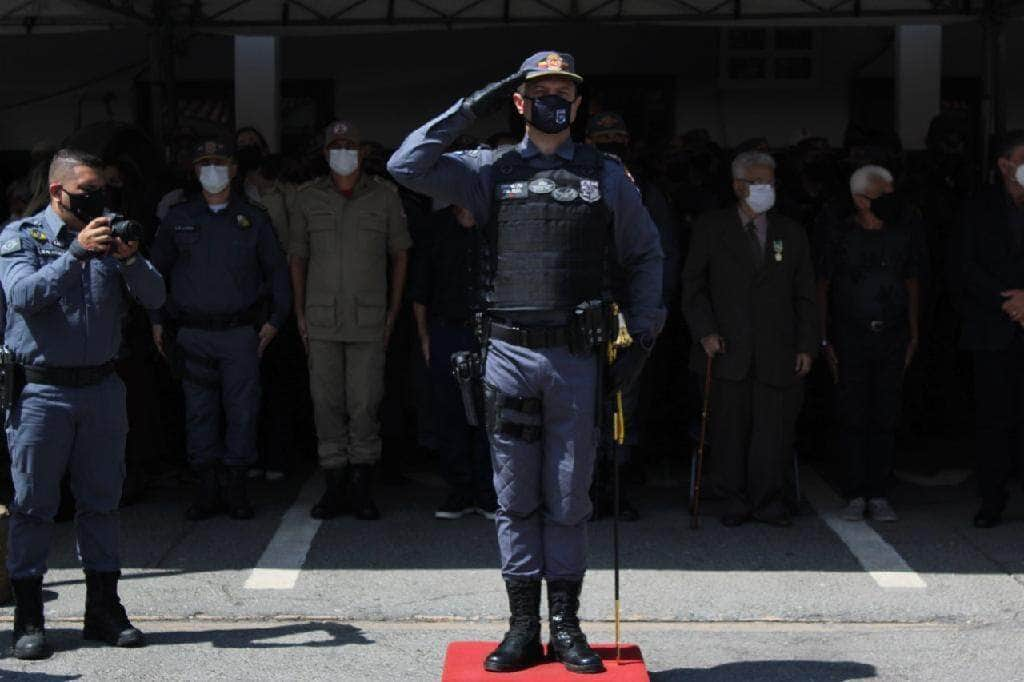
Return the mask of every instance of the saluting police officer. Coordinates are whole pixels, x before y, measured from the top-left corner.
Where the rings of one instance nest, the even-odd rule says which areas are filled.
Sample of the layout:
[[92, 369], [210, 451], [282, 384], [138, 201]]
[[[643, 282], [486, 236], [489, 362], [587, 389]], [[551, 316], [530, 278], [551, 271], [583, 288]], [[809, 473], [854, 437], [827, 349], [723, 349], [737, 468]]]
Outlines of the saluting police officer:
[[142, 646], [144, 637], [129, 621], [117, 593], [120, 570], [118, 507], [122, 491], [127, 423], [125, 387], [113, 369], [121, 338], [121, 317], [128, 311], [125, 291], [148, 309], [161, 306], [165, 297], [162, 277], [138, 252], [138, 243], [113, 237], [109, 217], [103, 217], [106, 199], [100, 159], [68, 148], [56, 154], [49, 168], [49, 207], [34, 216], [10, 224], [0, 237], [0, 277], [6, 297], [5, 341], [15, 361], [4, 369], [17, 378], [6, 426], [15, 492], [11, 513], [7, 564], [15, 596], [14, 655], [20, 659], [41, 659], [52, 653], [45, 637], [41, 588], [63, 476], [68, 472], [76, 500], [77, 545], [86, 576], [87, 595], [83, 637], [118, 646]]
[[[203, 190], [200, 198], [172, 207], [159, 229], [152, 252], [153, 263], [170, 280], [166, 311], [152, 312], [153, 336], [158, 349], [182, 370], [186, 407], [186, 441], [190, 463], [201, 479], [196, 501], [186, 512], [188, 520], [203, 520], [219, 514], [225, 506], [232, 519], [249, 519], [255, 515], [244, 488], [248, 468], [257, 458], [256, 437], [260, 398], [259, 359], [290, 314], [290, 290], [285, 260], [266, 212], [231, 192], [231, 181], [237, 171], [229, 142], [212, 139], [201, 142], [193, 152], [193, 166]], [[218, 475], [220, 464], [228, 469], [227, 493], [222, 501]], [[164, 318], [175, 329], [174, 342], [165, 346]], [[262, 294], [270, 290], [270, 316], [262, 309]], [[221, 412], [227, 420], [222, 435]]]
[[[604, 670], [600, 658], [588, 645], [577, 616], [586, 560], [586, 524], [592, 510], [589, 495], [595, 457], [596, 382], [601, 360], [591, 347], [569, 349], [570, 318], [581, 303], [607, 298], [609, 260], [627, 272], [626, 300], [622, 301], [634, 342], [611, 369], [612, 388], [621, 388], [638, 374], [664, 318], [661, 296], [663, 258], [658, 231], [643, 206], [639, 191], [616, 158], [572, 141], [569, 128], [581, 105], [579, 82], [571, 55], [544, 51], [528, 58], [516, 73], [457, 102], [449, 110], [411, 134], [388, 163], [392, 176], [409, 188], [470, 210], [483, 231], [485, 246], [478, 292], [485, 315], [487, 420], [498, 505], [496, 524], [511, 614], [509, 632], [485, 663], [487, 671], [514, 671], [541, 661], [539, 606], [542, 578], [547, 582], [552, 654], [572, 671], [592, 673]], [[444, 153], [454, 140], [479, 118], [507, 104], [510, 98], [526, 122], [526, 137], [513, 148]]]

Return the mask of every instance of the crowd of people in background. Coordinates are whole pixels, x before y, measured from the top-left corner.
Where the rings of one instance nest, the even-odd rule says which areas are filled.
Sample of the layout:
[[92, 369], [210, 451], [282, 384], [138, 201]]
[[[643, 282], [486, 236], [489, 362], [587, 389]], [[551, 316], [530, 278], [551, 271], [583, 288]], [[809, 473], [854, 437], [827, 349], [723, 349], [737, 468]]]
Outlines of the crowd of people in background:
[[[688, 462], [700, 410], [700, 378], [689, 369], [691, 352], [728, 353], [730, 339], [706, 339], [692, 329], [683, 274], [695, 225], [711, 212], [732, 207], [759, 186], [773, 188], [773, 214], [783, 216], [805, 237], [814, 280], [808, 295], [821, 326], [811, 329], [817, 362], [798, 368], [805, 396], [795, 424], [796, 440], [779, 446], [802, 459], [841, 456], [839, 484], [849, 502], [844, 517], [894, 521], [898, 516], [886, 498], [897, 442], [914, 449], [930, 438], [960, 438], [978, 421], [983, 504], [975, 523], [983, 527], [998, 524], [1013, 463], [1009, 434], [1021, 415], [1005, 377], [1021, 378], [1020, 334], [1000, 326], [1002, 310], [981, 298], [984, 286], [1003, 292], [970, 258], [994, 248], [974, 233], [970, 216], [987, 221], [986, 206], [1007, 204], [1011, 223], [1020, 226], [1024, 134], [999, 143], [987, 188], [970, 135], [955, 117], [936, 117], [924, 152], [905, 153], [895, 136], [850, 127], [840, 147], [806, 132], [782, 147], [754, 138], [725, 150], [704, 130], [692, 130], [668, 140], [644, 140], [614, 111], [594, 111], [584, 133], [589, 142], [623, 160], [659, 229], [665, 258], [663, 297], [669, 317], [629, 404], [628, 440], [615, 453], [631, 486], [620, 507], [622, 518], [635, 521], [645, 506], [634, 487], [665, 458]], [[493, 518], [495, 503], [485, 437], [467, 424], [448, 358], [474, 344], [468, 288], [476, 248], [472, 217], [459, 206], [438, 206], [388, 179], [388, 149], [360, 135], [357, 123], [339, 121], [309, 145], [273, 154], [260, 130], [244, 126], [209, 155], [237, 170], [228, 180], [232, 201], [245, 201], [268, 218], [281, 259], [262, 285], [263, 321], [275, 318], [276, 335], [260, 345], [258, 401], [240, 421], [256, 421], [256, 442], [232, 438], [231, 396], [191, 403], [167, 355], [160, 321], [137, 306], [126, 316], [118, 370], [127, 385], [130, 425], [124, 502], [137, 501], [153, 478], [180, 475], [189, 452], [194, 476], [216, 489], [215, 474], [194, 473], [195, 451], [224, 452], [247, 465], [247, 476], [273, 482], [317, 459], [327, 474], [327, 490], [313, 512], [319, 519], [349, 513], [368, 520], [381, 516], [372, 498], [371, 479], [399, 480], [412, 458], [433, 452], [451, 494], [435, 510], [441, 520], [476, 513]], [[175, 212], [206, 189], [198, 148], [213, 137], [182, 128], [169, 139], [166, 167], [156, 176], [126, 152], [103, 157], [107, 208], [142, 222], [142, 249], [162, 271], [172, 267], [176, 233], [161, 247], [158, 227], [189, 223]], [[54, 149], [38, 147], [28, 174], [5, 187], [6, 222], [36, 214], [49, 204], [47, 172]], [[719, 482], [730, 480], [725, 465], [715, 472], [715, 448], [729, 449], [730, 423], [723, 419], [711, 439], [710, 471]], [[499, 131], [485, 140], [463, 137], [453, 147], [466, 150], [515, 144], [519, 136]], [[610, 514], [610, 490], [599, 471], [594, 493], [597, 516]], [[791, 485], [790, 463], [772, 454], [780, 482]], [[760, 245], [780, 262], [784, 255], [769, 233]], [[280, 305], [283, 277], [291, 284], [291, 314]], [[216, 509], [201, 502], [189, 518], [203, 519]], [[224, 409], [227, 425], [198, 414]], [[782, 499], [797, 514], [800, 502], [787, 492]], [[771, 168], [770, 177], [747, 177], [756, 168]]]

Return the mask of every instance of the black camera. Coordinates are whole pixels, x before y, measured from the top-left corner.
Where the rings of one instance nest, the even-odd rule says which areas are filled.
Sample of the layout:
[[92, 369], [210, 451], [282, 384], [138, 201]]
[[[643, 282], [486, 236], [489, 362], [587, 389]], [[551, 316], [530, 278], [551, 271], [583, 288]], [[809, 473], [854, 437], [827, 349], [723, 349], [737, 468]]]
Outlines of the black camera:
[[126, 244], [130, 242], [137, 242], [141, 240], [143, 235], [143, 228], [142, 224], [123, 215], [114, 213], [109, 216], [110, 222], [111, 235]]

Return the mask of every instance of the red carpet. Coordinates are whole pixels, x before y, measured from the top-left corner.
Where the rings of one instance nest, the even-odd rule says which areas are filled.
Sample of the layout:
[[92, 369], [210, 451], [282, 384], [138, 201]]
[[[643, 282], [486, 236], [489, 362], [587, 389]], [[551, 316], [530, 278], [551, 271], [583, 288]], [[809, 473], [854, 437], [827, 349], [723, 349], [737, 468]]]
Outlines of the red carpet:
[[625, 682], [649, 682], [649, 677], [639, 647], [633, 644], [621, 644], [621, 662], [616, 664], [614, 644], [597, 644], [591, 645], [605, 662], [606, 672], [599, 674], [578, 674], [567, 671], [561, 663], [549, 662], [521, 671], [512, 673], [491, 673], [484, 670], [483, 663], [487, 655], [497, 646], [497, 642], [454, 642], [448, 645], [441, 682], [563, 682], [567, 681], [580, 682], [587, 680]]

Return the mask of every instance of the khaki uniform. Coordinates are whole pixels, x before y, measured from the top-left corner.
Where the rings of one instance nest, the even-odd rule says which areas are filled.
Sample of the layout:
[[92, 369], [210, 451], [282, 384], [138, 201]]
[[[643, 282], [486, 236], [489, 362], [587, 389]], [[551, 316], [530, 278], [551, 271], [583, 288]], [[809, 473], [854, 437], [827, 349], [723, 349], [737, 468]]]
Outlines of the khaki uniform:
[[330, 175], [301, 186], [290, 210], [288, 255], [307, 259], [306, 314], [310, 344], [310, 382], [319, 444], [318, 449], [321, 466], [326, 469], [342, 468], [346, 464], [372, 464], [380, 459], [381, 446], [378, 413], [383, 393], [384, 369], [383, 333], [387, 307], [388, 254], [397, 254], [412, 246], [397, 188], [381, 178], [363, 175], [349, 199], [334, 188]]

